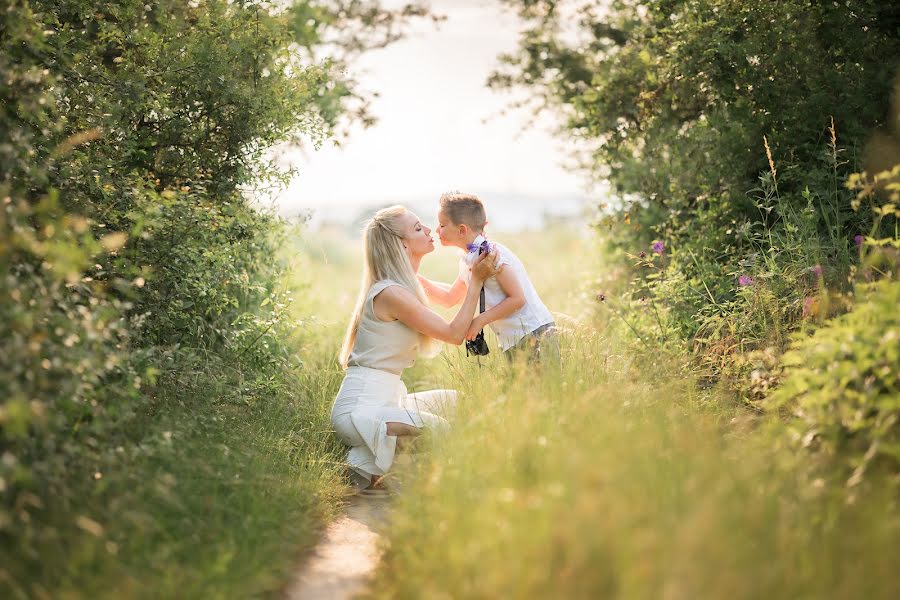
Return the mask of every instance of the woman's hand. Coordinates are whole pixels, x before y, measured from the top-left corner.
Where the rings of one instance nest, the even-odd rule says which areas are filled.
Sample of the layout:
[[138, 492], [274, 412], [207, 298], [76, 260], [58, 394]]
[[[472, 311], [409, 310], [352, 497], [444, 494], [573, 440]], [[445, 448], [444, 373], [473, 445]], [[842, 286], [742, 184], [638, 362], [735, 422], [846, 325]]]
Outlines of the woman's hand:
[[490, 253], [480, 255], [473, 264], [472, 269], [472, 278], [473, 282], [480, 285], [487, 279], [496, 275], [503, 270], [504, 265], [497, 266], [497, 262], [499, 257], [497, 249], [492, 249]]
[[482, 320], [479, 316], [474, 318], [465, 336], [465, 340], [473, 341], [477, 335], [485, 326]]

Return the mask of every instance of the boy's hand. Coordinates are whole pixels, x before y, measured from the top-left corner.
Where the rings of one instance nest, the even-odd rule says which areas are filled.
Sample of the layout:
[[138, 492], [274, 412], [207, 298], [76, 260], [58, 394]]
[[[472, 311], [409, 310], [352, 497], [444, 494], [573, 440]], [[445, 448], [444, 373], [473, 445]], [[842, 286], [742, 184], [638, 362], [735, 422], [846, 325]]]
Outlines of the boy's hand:
[[477, 335], [484, 327], [481, 320], [480, 315], [474, 318], [465, 337], [468, 341], [473, 341]]

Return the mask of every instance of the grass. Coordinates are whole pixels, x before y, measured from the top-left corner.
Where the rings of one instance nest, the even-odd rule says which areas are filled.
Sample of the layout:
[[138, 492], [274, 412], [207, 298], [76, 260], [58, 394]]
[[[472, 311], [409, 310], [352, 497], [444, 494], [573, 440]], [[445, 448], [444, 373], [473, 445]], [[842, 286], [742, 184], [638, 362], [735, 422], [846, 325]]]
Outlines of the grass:
[[287, 389], [286, 382], [223, 380], [220, 373], [206, 373], [205, 388], [163, 386], [155, 400], [158, 410], [133, 422], [133, 431], [121, 438], [122, 445], [91, 465], [74, 465], [69, 488], [40, 515], [47, 523], [27, 546], [39, 548], [39, 554], [3, 557], [5, 598], [240, 598], [277, 594], [304, 551], [316, 541], [320, 527], [336, 512], [343, 489], [340, 464], [334, 460], [340, 449], [329, 434], [328, 409], [340, 379], [317, 366], [309, 375], [301, 371], [288, 380], [297, 389]]
[[[520, 365], [509, 367], [495, 352], [478, 366], [458, 348], [447, 348], [437, 360], [421, 361], [403, 374], [409, 389], [453, 388], [461, 391], [459, 411], [449, 435], [422, 439], [414, 462], [391, 473], [404, 484], [384, 542], [386, 553], [370, 595], [379, 598], [899, 598], [900, 580], [894, 567], [900, 560], [900, 517], [893, 485], [877, 475], [849, 494], [843, 477], [795, 450], [781, 421], [749, 411], [732, 392], [697, 384], [688, 367], [667, 355], [649, 352], [614, 337], [622, 328], [608, 311], [596, 311], [595, 287], [615, 287], [622, 275], [605, 266], [593, 240], [561, 225], [542, 232], [492, 236], [510, 246], [522, 259], [543, 300], [562, 318], [564, 369], [539, 376]], [[337, 337], [341, 334], [355, 294], [359, 259], [332, 233], [307, 241], [331, 259], [307, 271], [326, 284], [316, 287]], [[449, 282], [456, 274], [453, 251], [440, 249], [422, 263], [426, 276]]]
[[[718, 391], [699, 388], [677, 364], [624, 349], [594, 309], [591, 286], [601, 267], [587, 256], [602, 258], [590, 239], [560, 225], [542, 233], [495, 236], [519, 254], [550, 310], [562, 313], [564, 369], [541, 377], [492, 353], [480, 368], [458, 348], [449, 348], [436, 360], [421, 361], [403, 374], [410, 391], [449, 386], [462, 392], [454, 428], [447, 436], [421, 438], [413, 463], [392, 472], [404, 485], [385, 542], [387, 551], [371, 595], [386, 598], [533, 598], [556, 597], [691, 598], [884, 598], [900, 596], [900, 580], [894, 570], [900, 556], [900, 521], [895, 498], [884, 496], [876, 479], [849, 505], [842, 484], [816, 472], [781, 444], [777, 423], [764, 422]], [[0, 589], [10, 598], [239, 598], [277, 595], [324, 523], [340, 509], [344, 449], [331, 434], [328, 414], [342, 377], [335, 355], [358, 288], [360, 249], [337, 230], [298, 235], [293, 246], [298, 291], [293, 316], [303, 321], [295, 336], [302, 367], [274, 378], [213, 363], [158, 387], [155, 407], [121, 434], [122, 450], [110, 449], [96, 465], [73, 465], [77, 487], [43, 510], [48, 524], [28, 546], [42, 549], [35, 555], [0, 555]], [[457, 273], [453, 251], [440, 249], [422, 264], [426, 276], [448, 281]]]
[[[561, 228], [541, 234], [500, 239], [519, 253], [548, 306], [569, 315], [563, 321], [564, 369], [539, 376], [520, 365], [510, 367], [494, 353], [479, 367], [459, 349], [449, 348], [435, 361], [422, 361], [403, 375], [410, 390], [446, 387], [461, 390], [461, 402], [451, 433], [423, 439], [412, 466], [396, 468], [391, 476], [404, 483], [385, 540], [386, 553], [370, 595], [379, 598], [891, 598], [900, 596], [900, 579], [894, 570], [900, 556], [900, 515], [889, 485], [874, 477], [850, 503], [843, 480], [816, 469], [810, 460], [786, 445], [783, 424], [749, 411], [724, 390], [708, 389], [685, 375], [691, 371], [657, 354], [640, 354], [611, 336], [613, 329], [593, 307], [591, 284], [599, 267], [579, 258], [598, 255], [591, 242]], [[422, 263], [424, 272], [452, 269], [434, 256]], [[578, 269], [560, 269], [559, 260]]]
[[900, 580], [895, 569], [900, 553], [900, 523], [895, 498], [883, 496], [876, 480], [855, 504], [847, 505], [841, 482], [818, 478], [794, 455], [777, 444], [778, 436], [725, 398], [671, 375], [675, 368], [620, 356], [613, 341], [583, 330], [564, 336], [564, 370], [557, 376], [506, 368], [498, 362], [482, 370], [450, 360], [463, 399], [451, 434], [435, 439], [409, 470], [395, 474], [407, 482], [388, 531], [387, 550], [372, 596], [383, 598], [892, 598], [900, 594]]

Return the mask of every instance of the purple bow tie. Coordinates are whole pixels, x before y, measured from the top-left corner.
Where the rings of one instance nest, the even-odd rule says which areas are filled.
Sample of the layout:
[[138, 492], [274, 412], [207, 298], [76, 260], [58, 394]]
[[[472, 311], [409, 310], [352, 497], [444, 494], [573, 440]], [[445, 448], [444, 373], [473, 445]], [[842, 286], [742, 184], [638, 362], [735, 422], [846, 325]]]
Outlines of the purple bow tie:
[[477, 244], [473, 243], [467, 244], [466, 248], [470, 253], [475, 252], [480, 252], [489, 253], [492, 251], [493, 247], [488, 240], [484, 240], [481, 244]]

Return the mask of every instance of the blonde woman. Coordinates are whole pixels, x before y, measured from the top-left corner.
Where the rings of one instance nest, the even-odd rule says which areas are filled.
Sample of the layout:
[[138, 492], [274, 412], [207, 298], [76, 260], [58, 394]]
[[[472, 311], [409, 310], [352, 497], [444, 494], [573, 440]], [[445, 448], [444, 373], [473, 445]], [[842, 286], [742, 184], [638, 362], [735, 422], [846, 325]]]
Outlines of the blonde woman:
[[[443, 417], [455, 402], [455, 391], [441, 389], [409, 395], [400, 377], [404, 368], [411, 366], [419, 354], [434, 355], [439, 342], [461, 344], [473, 319], [481, 285], [471, 285], [459, 311], [450, 323], [428, 308], [425, 294], [416, 276], [422, 258], [435, 249], [431, 232], [415, 215], [400, 205], [378, 211], [365, 228], [363, 238], [365, 257], [360, 294], [341, 349], [340, 362], [347, 372], [331, 411], [331, 420], [338, 437], [349, 446], [348, 461], [355, 484], [365, 491], [379, 490], [379, 481], [392, 465], [398, 436], [416, 436], [425, 428], [444, 426]], [[498, 272], [494, 264], [495, 255], [489, 260], [481, 260], [472, 267], [472, 277], [479, 283]]]

